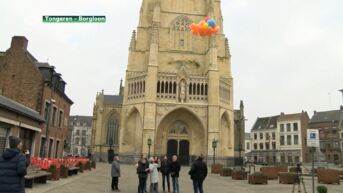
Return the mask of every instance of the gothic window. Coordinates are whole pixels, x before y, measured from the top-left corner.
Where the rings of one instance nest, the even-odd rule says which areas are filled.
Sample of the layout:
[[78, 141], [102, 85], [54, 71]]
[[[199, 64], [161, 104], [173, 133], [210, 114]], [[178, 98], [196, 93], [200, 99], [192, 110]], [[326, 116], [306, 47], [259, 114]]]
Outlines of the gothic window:
[[107, 144], [111, 144], [112, 143], [114, 145], [118, 145], [119, 143], [118, 138], [119, 140], [119, 123], [117, 114], [113, 113], [110, 117], [107, 122], [107, 138], [106, 140]]
[[142, 93], [142, 82], [139, 82], [139, 93]]
[[204, 86], [205, 85], [201, 84], [201, 95], [204, 95]]
[[176, 82], [174, 82], [173, 87], [173, 94], [176, 94]]
[[189, 84], [189, 93], [191, 96], [192, 92], [192, 84]]
[[145, 94], [145, 81], [143, 81], [143, 91]]
[[160, 93], [160, 85], [161, 85], [159, 80], [157, 83], [157, 93]]
[[170, 44], [170, 45], [172, 49], [183, 50], [191, 50], [191, 45], [192, 35], [190, 32], [189, 26], [191, 25], [192, 21], [190, 18], [184, 15], [179, 15], [181, 16], [176, 17], [172, 23], [171, 22], [170, 31], [170, 36], [172, 44]]
[[170, 83], [166, 82], [165, 87], [165, 93], [168, 93], [169, 89], [168, 90], [169, 84]]
[[198, 82], [197, 87], [197, 95], [200, 95], [200, 84]]
[[192, 23], [192, 21], [186, 16], [182, 15], [176, 18], [173, 26], [173, 30], [178, 31], [190, 31], [189, 27]]
[[164, 93], [164, 82], [162, 81], [161, 89], [161, 93]]
[[169, 93], [172, 94], [173, 92], [173, 87], [172, 82], [169, 82]]
[[196, 85], [197, 84], [193, 83], [193, 91], [192, 92], [194, 96], [196, 93]]

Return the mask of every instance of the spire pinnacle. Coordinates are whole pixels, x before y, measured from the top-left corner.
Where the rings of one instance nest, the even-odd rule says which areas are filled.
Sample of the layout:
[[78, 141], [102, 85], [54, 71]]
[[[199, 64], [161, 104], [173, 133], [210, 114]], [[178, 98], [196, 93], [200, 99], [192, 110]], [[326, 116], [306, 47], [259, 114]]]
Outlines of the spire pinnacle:
[[230, 48], [229, 45], [228, 38], [225, 38], [225, 50], [226, 52], [225, 53], [226, 57], [231, 58]]
[[134, 51], [136, 47], [136, 32], [137, 31], [133, 30], [130, 42], [129, 50], [132, 51]]

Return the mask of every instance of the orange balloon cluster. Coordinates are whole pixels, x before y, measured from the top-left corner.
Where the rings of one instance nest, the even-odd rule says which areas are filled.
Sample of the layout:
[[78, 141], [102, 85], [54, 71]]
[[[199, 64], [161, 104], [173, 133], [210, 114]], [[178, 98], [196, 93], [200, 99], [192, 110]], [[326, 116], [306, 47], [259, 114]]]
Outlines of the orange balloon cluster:
[[215, 20], [210, 18], [211, 17], [206, 17], [206, 18], [202, 20], [197, 24], [194, 23], [190, 25], [190, 28], [193, 35], [208, 36], [210, 37], [211, 36], [215, 34], [219, 31], [220, 27], [216, 25], [216, 24]]

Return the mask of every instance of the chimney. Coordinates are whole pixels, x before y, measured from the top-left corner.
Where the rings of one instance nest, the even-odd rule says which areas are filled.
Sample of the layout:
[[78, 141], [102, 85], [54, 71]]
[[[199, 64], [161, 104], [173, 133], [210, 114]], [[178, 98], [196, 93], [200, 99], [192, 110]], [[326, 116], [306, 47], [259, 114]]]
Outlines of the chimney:
[[314, 110], [313, 114], [316, 114], [317, 112], [318, 111]]
[[281, 116], [285, 115], [284, 112], [281, 112], [280, 114]]
[[12, 38], [11, 45], [11, 49], [12, 49], [20, 51], [25, 51], [23, 52], [27, 51], [28, 41], [25, 36], [13, 36]]

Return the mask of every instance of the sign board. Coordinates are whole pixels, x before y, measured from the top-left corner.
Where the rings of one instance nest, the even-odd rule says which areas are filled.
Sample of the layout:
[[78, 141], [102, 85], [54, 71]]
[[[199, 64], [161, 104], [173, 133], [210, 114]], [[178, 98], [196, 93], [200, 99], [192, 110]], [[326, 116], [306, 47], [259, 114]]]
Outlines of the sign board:
[[319, 147], [319, 131], [316, 129], [308, 129], [307, 132], [307, 146], [310, 147]]

